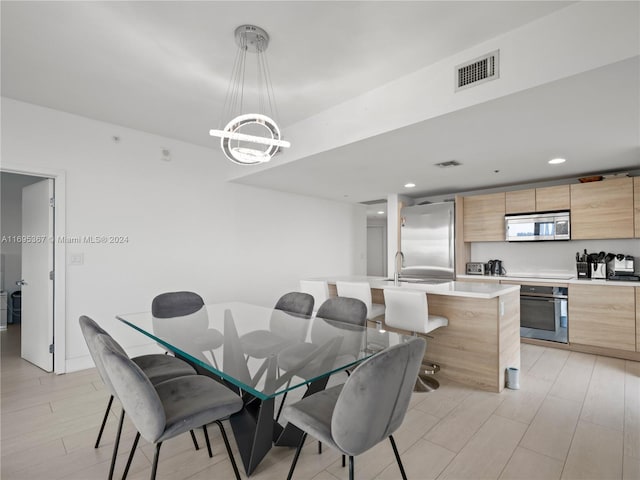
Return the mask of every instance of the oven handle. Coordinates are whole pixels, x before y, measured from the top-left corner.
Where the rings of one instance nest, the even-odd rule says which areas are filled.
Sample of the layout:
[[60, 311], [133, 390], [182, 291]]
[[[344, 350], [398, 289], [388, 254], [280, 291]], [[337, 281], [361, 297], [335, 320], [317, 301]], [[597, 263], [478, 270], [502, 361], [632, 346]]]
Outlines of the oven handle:
[[568, 299], [568, 295], [555, 295], [543, 294], [528, 293], [524, 294], [519, 295], [522, 300], [522, 298], [537, 299], [541, 298], [562, 299]]

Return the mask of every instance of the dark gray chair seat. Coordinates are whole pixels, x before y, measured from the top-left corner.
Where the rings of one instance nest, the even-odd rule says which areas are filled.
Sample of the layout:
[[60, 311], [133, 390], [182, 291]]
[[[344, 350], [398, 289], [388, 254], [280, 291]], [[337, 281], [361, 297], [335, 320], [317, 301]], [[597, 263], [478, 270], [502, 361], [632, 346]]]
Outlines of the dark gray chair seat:
[[151, 354], [131, 358], [133, 362], [140, 367], [153, 384], [157, 384], [163, 382], [172, 378], [196, 374], [195, 370], [185, 362], [170, 355], [158, 354]]
[[409, 405], [413, 386], [424, 354], [426, 342], [421, 338], [415, 337], [402, 344], [395, 345], [374, 355], [360, 364], [352, 373], [344, 385], [338, 386], [319, 392], [285, 408], [283, 413], [286, 419], [304, 432], [292, 463], [288, 478], [292, 478], [294, 470], [308, 433], [349, 456], [349, 479], [354, 480], [354, 457], [368, 450], [385, 439], [389, 437], [403, 480], [407, 478], [392, 435], [401, 425]]
[[110, 336], [98, 335], [95, 343], [109, 380], [135, 427], [137, 432], [123, 475], [123, 480], [127, 476], [140, 436], [156, 446], [150, 479], [155, 479], [161, 445], [166, 440], [198, 427], [204, 428], [206, 434], [206, 425], [215, 422], [220, 429], [237, 480], [240, 476], [221, 420], [243, 408], [243, 403], [240, 397], [218, 382], [206, 376], [188, 376], [171, 379], [154, 386], [139, 367], [126, 356], [121, 353]]
[[214, 419], [225, 418], [238, 411], [242, 408], [242, 401], [239, 396], [223, 385], [201, 375], [191, 375], [191, 376], [172, 379], [159, 384], [155, 386], [166, 416], [166, 424], [164, 432], [155, 442], [159, 442], [209, 423]]

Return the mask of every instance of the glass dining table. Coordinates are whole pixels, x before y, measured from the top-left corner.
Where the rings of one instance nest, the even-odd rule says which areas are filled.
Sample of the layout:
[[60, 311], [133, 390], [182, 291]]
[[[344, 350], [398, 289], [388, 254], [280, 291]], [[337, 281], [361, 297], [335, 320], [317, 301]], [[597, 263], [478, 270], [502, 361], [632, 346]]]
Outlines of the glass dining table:
[[302, 433], [298, 428], [288, 423], [281, 425], [274, 417], [275, 398], [295, 389], [306, 387], [305, 397], [325, 388], [330, 375], [350, 368], [379, 351], [411, 338], [405, 335], [316, 317], [308, 318], [270, 308], [239, 302], [209, 304], [189, 315], [170, 318], [156, 318], [149, 312], [118, 314], [116, 318], [154, 341], [164, 349], [191, 363], [200, 374], [207, 375], [227, 385], [242, 397], [244, 408], [229, 418], [246, 473], [251, 475], [272, 446], [298, 446]]

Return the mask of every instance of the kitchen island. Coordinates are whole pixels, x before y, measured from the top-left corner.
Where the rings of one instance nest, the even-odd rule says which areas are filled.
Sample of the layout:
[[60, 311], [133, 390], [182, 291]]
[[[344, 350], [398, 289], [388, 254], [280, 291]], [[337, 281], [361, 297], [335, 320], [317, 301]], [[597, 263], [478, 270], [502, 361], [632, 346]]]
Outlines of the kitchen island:
[[[493, 392], [501, 392], [505, 384], [505, 372], [508, 367], [520, 368], [520, 313], [519, 286], [492, 283], [456, 282], [436, 284], [427, 284], [400, 282], [398, 288], [424, 291], [428, 297], [429, 313], [448, 317], [449, 325], [432, 331], [427, 338], [427, 346], [424, 363], [434, 362], [442, 366], [438, 376]], [[381, 277], [351, 276], [316, 279], [328, 281], [331, 296], [337, 295], [335, 281], [363, 281], [369, 283], [374, 303], [384, 303], [383, 288], [394, 287], [394, 282]]]

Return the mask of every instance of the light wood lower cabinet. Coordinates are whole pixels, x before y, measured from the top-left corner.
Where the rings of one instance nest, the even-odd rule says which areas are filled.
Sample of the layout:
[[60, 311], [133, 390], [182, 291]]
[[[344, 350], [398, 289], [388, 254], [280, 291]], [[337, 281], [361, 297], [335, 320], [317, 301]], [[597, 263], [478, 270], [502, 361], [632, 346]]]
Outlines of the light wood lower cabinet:
[[622, 286], [606, 286], [580, 285], [570, 284], [569, 289], [569, 344], [576, 344], [636, 352], [636, 299], [635, 288]]

